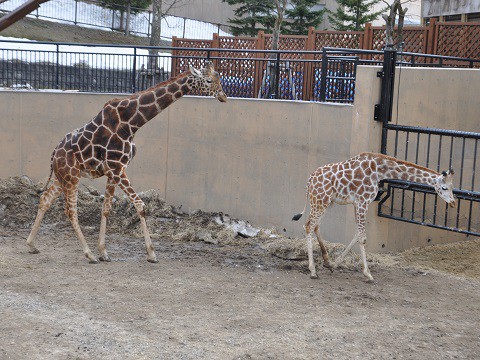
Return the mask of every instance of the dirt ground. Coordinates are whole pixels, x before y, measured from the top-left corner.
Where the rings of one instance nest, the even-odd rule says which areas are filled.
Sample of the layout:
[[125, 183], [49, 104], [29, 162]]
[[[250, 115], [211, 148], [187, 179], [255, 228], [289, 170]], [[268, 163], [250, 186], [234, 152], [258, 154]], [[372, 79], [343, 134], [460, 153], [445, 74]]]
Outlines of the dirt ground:
[[[411, 250], [397, 255], [369, 255], [369, 262], [376, 282], [366, 283], [358, 266], [358, 255], [351, 253], [343, 267], [332, 273], [321, 269], [317, 280], [308, 277], [305, 240], [284, 238], [270, 229], [262, 229], [255, 237], [245, 238], [217, 223], [220, 216], [226, 219], [226, 215], [197, 212], [189, 215], [163, 202], [154, 192], [142, 193], [147, 207], [148, 221], [159, 260], [158, 264], [148, 263], [135, 212], [122, 197], [116, 198], [107, 236], [107, 247], [113, 262], [90, 265], [84, 257], [78, 240], [62, 212], [62, 200], [58, 201], [45, 218], [38, 239], [39, 254], [29, 254], [25, 242], [34, 219], [41, 184], [34, 184], [27, 178], [0, 179], [0, 355], [1, 359], [332, 359], [478, 359], [480, 355], [480, 241], [473, 240], [462, 243]], [[95, 249], [102, 197], [95, 191], [81, 188], [80, 221], [90, 246]], [[344, 246], [328, 244], [330, 255], [333, 259]]]

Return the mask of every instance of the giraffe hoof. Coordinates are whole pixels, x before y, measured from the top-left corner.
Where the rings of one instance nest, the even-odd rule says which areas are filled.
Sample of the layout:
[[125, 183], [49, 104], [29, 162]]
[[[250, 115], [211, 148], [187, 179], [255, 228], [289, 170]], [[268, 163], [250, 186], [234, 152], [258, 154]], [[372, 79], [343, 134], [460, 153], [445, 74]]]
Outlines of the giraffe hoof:
[[29, 250], [29, 253], [33, 254], [37, 254], [41, 252], [36, 248], [33, 248]]
[[310, 277], [312, 279], [318, 279], [318, 275], [316, 274], [311, 274]]
[[150, 259], [147, 258], [147, 261], [151, 263], [158, 263], [158, 260], [156, 258]]
[[109, 256], [107, 255], [103, 255], [105, 256], [100, 256], [99, 259], [100, 261], [105, 262], [111, 262], [111, 260]]
[[324, 264], [323, 263], [323, 267], [329, 269], [332, 274], [334, 270], [333, 266], [328, 263]]
[[90, 259], [89, 262], [89, 264], [98, 264], [99, 263], [98, 260], [94, 259]]

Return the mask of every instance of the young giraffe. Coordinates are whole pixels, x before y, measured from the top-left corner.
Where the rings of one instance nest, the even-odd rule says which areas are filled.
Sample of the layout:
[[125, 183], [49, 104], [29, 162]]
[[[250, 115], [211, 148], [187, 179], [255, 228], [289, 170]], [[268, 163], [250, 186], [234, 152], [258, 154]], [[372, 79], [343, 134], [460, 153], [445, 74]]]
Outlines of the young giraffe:
[[[378, 192], [380, 181], [386, 179], [398, 179], [421, 183], [433, 186], [437, 194], [451, 206], [455, 206], [455, 201], [452, 191], [452, 180], [453, 170], [444, 171], [440, 174], [433, 170], [385, 155], [367, 152], [358, 155], [348, 160], [342, 162], [326, 165], [317, 169], [310, 177], [307, 183], [307, 201], [310, 200], [310, 213], [305, 225], [309, 263], [309, 268], [312, 278], [317, 278], [315, 263], [313, 257], [313, 231], [316, 236], [320, 247], [323, 259], [323, 266], [331, 270], [339, 264], [355, 243], [359, 243], [363, 265], [363, 272], [369, 281], [373, 281], [366, 260], [365, 245], [366, 241], [365, 218], [369, 205], [373, 202]], [[355, 236], [351, 242], [335, 262], [334, 267], [330, 264], [327, 252], [319, 231], [320, 221], [326, 210], [333, 203], [344, 204], [353, 204], [355, 209], [355, 218], [357, 229]], [[307, 204], [301, 213], [294, 216], [292, 220], [298, 220], [304, 214]]]
[[53, 184], [41, 196], [38, 212], [32, 229], [27, 241], [31, 253], [39, 253], [35, 245], [35, 238], [45, 213], [62, 192], [65, 197], [65, 212], [70, 220], [83, 248], [84, 253], [91, 263], [97, 263], [97, 260], [89, 248], [79, 226], [77, 212], [77, 188], [81, 177], [97, 178], [103, 176], [108, 177], [103, 205], [98, 246], [101, 261], [111, 261], [105, 246], [105, 237], [107, 218], [111, 209], [115, 186], [119, 186], [133, 203], [140, 218], [147, 254], [147, 261], [155, 263], [157, 259], [151, 242], [145, 219], [144, 203], [132, 188], [125, 171], [129, 163], [135, 155], [136, 149], [133, 139], [136, 132], [144, 125], [176, 100], [195, 88], [224, 102], [228, 100], [222, 89], [219, 76], [210, 62], [205, 67], [199, 71], [190, 66], [190, 70], [146, 90], [121, 99], [113, 99], [106, 103], [97, 116], [84, 126], [66, 135], [53, 152], [51, 159], [51, 171], [47, 187], [54, 172]]

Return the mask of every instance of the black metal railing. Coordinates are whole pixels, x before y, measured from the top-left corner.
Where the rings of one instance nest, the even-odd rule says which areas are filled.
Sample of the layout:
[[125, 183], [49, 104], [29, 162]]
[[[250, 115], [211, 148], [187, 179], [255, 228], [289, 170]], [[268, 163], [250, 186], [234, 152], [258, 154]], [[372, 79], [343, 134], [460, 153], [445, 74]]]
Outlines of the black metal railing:
[[[0, 44], [0, 86], [11, 88], [55, 89], [100, 92], [131, 93], [145, 89], [183, 71], [187, 71], [190, 65], [196, 67], [204, 66], [206, 60], [213, 61], [221, 79], [226, 94], [231, 97], [268, 98], [345, 103], [354, 103], [356, 71], [358, 64], [376, 64], [389, 52], [348, 49], [325, 48], [321, 51], [282, 51], [208, 48], [182, 48], [165, 46], [159, 47], [94, 44], [81, 44], [17, 41], [2, 40]], [[381, 107], [380, 117], [385, 117], [392, 109], [387, 107]], [[390, 55], [391, 73], [395, 68], [395, 60]], [[391, 99], [382, 99], [382, 103], [391, 104]], [[457, 58], [457, 62], [473, 60]], [[382, 81], [389, 85], [390, 81], [384, 77]], [[392, 94], [392, 92], [382, 91], [382, 94]]]
[[[212, 49], [109, 45], [95, 44], [80, 44], [16, 41], [0, 41], [0, 86], [11, 88], [53, 89], [101, 92], [131, 93], [145, 89], [168, 78], [188, 69], [190, 65], [197, 67], [203, 66], [207, 60], [214, 61], [225, 91], [229, 97], [266, 97], [261, 88], [270, 86], [271, 77], [266, 71], [268, 62], [272, 64], [276, 75], [275, 91], [267, 98], [353, 103], [354, 97], [356, 67], [359, 62], [358, 57], [334, 56], [324, 52], [325, 59], [292, 59], [293, 55], [298, 56], [298, 52], [289, 51]], [[305, 55], [318, 55], [318, 52], [305, 52]], [[180, 55], [181, 51], [194, 55]], [[272, 53], [276, 56], [273, 62], [270, 57]], [[236, 57], [235, 52], [242, 53], [241, 57]]]
[[454, 181], [454, 194], [457, 200], [457, 207], [449, 208], [447, 204], [438, 198], [432, 187], [417, 183], [401, 180], [383, 180], [383, 185], [387, 187], [379, 196], [378, 216], [453, 231], [470, 235], [480, 236], [480, 182], [476, 173], [479, 165], [477, 161], [479, 148], [480, 133], [410, 126], [391, 124], [395, 73], [394, 60], [397, 54], [391, 49], [385, 52], [383, 71], [378, 74], [382, 79], [382, 90], [381, 103], [377, 105], [378, 109], [376, 119], [382, 122], [382, 133], [381, 152], [438, 171], [454, 168], [455, 172]]
[[[27, 16], [48, 20], [56, 20], [77, 25], [82, 25], [93, 26], [102, 29], [107, 29], [125, 32], [126, 28], [126, 20], [127, 6], [117, 4], [114, 9], [103, 7], [100, 1], [94, 0], [85, 1], [75, 0], [65, 0], [60, 3], [51, 1], [44, 3], [36, 10]], [[166, 14], [166, 18], [162, 22], [162, 39], [171, 39], [173, 36], [211, 39], [212, 33], [216, 33], [228, 35], [230, 31], [228, 25], [216, 23], [205, 22], [192, 19], [185, 17], [180, 17]], [[130, 33], [148, 37], [151, 33], [152, 11], [131, 7], [130, 21], [128, 26]], [[23, 4], [25, 0], [12, 0], [0, 3], [0, 11], [11, 11]]]

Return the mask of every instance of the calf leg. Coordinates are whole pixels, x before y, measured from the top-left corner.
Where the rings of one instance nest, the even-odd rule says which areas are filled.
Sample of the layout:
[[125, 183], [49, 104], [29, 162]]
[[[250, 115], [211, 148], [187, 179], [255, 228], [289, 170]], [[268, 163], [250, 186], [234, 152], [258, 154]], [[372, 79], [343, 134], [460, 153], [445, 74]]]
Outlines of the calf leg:
[[40, 227], [41, 222], [46, 212], [51, 206], [61, 193], [61, 186], [57, 179], [55, 179], [51, 186], [41, 195], [40, 200], [39, 206], [37, 214], [32, 230], [27, 239], [27, 245], [30, 247], [29, 252], [34, 254], [39, 252], [35, 245], [35, 239]]
[[314, 231], [321, 250], [323, 261], [323, 266], [333, 272], [333, 268], [329, 261], [329, 258], [328, 253], [320, 233], [319, 227], [318, 223], [315, 227]]
[[105, 196], [102, 208], [102, 216], [101, 221], [99, 238], [98, 247], [100, 254], [99, 260], [102, 261], [110, 262], [111, 260], [106, 250], [105, 241], [107, 219], [109, 215], [112, 205], [113, 195], [114, 197], [115, 186], [114, 179], [108, 178], [106, 187]]

